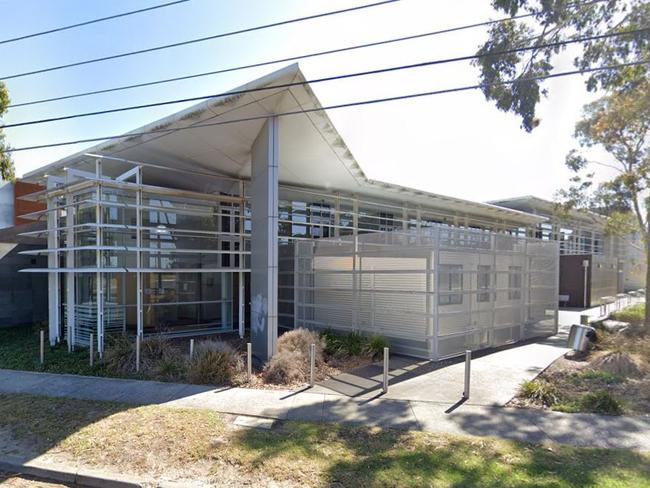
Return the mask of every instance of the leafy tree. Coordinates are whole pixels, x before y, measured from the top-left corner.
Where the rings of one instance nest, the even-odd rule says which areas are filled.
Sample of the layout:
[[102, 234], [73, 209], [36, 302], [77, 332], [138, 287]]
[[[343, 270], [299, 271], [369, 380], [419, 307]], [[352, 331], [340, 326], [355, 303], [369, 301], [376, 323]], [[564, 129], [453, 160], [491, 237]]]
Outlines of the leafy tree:
[[[5, 140], [5, 136], [2, 130], [0, 128], [0, 178], [3, 180], [13, 180], [15, 177], [15, 172], [13, 162], [11, 158], [11, 154], [7, 152], [8, 146]], [[4, 83], [0, 82], [0, 118], [5, 114], [10, 101], [8, 92]]]
[[[567, 207], [590, 207], [607, 213], [611, 232], [626, 233], [636, 229], [641, 233], [645, 247], [646, 261], [650, 261], [650, 79], [639, 81], [634, 90], [615, 91], [584, 107], [584, 117], [576, 126], [575, 136], [582, 150], [598, 146], [605, 149], [613, 162], [599, 162], [588, 159], [581, 150], [571, 150], [566, 159], [566, 165], [575, 173], [570, 189], [559, 192]], [[607, 165], [616, 172], [613, 178], [594, 187], [594, 173], [589, 171], [594, 164]], [[646, 272], [646, 296], [650, 297], [650, 266]], [[646, 323], [650, 325], [650, 305], [646, 310]]]
[[[626, 32], [650, 27], [650, 2], [642, 0], [491, 0], [495, 9], [515, 18], [494, 25], [489, 29], [488, 38], [477, 52], [483, 54], [528, 46], [540, 46], [560, 41], [593, 36], [613, 32]], [[548, 94], [543, 80], [525, 81], [527, 79], [551, 74], [559, 55], [566, 47], [538, 47], [540, 48], [506, 55], [485, 56], [474, 62], [479, 67], [483, 93], [488, 100], [493, 101], [500, 110], [514, 113], [521, 117], [522, 127], [529, 132], [540, 123], [536, 116], [536, 108], [542, 97]], [[650, 30], [629, 34], [597, 40], [579, 42], [580, 52], [574, 61], [575, 66], [579, 69], [641, 61], [650, 59]], [[586, 83], [589, 90], [605, 89], [630, 90], [649, 75], [649, 66], [645, 64], [618, 69], [595, 72], [588, 77]], [[521, 81], [510, 84], [501, 83], [513, 79]]]

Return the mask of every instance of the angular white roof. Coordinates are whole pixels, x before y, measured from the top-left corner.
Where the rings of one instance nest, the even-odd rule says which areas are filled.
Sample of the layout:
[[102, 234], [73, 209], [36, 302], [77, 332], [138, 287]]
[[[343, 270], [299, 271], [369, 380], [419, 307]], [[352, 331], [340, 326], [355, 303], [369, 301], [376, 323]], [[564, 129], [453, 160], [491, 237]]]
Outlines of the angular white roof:
[[[490, 204], [501, 206], [537, 215], [545, 216], [550, 218], [556, 213], [555, 202], [547, 200], [531, 195], [514, 197], [487, 202]], [[578, 209], [570, 209], [563, 220], [573, 220], [596, 225], [601, 226], [605, 225], [608, 218], [595, 212]]]
[[[297, 65], [293, 64], [232, 90], [233, 94], [209, 99], [189, 108], [134, 130], [119, 139], [109, 140], [28, 173], [24, 178], [30, 181], [41, 181], [45, 175], [61, 173], [66, 166], [92, 170], [93, 160], [87, 154], [98, 154], [183, 170], [185, 174], [148, 167], [144, 168], [146, 180], [153, 184], [205, 191], [228, 190], [192, 172], [209, 172], [237, 178], [250, 179], [251, 147], [265, 121], [265, 116], [290, 112], [295, 114], [280, 117], [280, 159], [279, 178], [282, 185], [324, 190], [328, 192], [338, 191], [344, 194], [367, 196], [379, 201], [407, 202], [411, 205], [440, 210], [451, 215], [469, 214], [475, 218], [518, 225], [531, 225], [547, 219], [540, 216], [498, 206], [445, 196], [368, 179], [324, 110], [302, 112], [306, 110], [319, 109], [321, 105]], [[130, 166], [117, 163], [110, 169], [117, 174]], [[257, 91], [242, 94], [237, 92], [250, 89]]]

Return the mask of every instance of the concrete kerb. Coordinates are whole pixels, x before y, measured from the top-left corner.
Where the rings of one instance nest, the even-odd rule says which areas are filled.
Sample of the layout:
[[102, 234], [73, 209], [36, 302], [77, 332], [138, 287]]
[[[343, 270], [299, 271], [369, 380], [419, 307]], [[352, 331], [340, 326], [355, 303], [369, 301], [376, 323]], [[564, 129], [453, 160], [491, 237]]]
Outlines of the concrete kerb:
[[64, 466], [58, 466], [51, 464], [43, 466], [33, 461], [24, 464], [20, 459], [5, 456], [3, 460], [0, 460], [0, 470], [11, 473], [15, 473], [30, 476], [41, 480], [62, 483], [91, 488], [140, 488], [145, 486], [137, 480], [121, 475], [113, 475], [110, 477], [90, 470], [80, 469], [70, 469]]

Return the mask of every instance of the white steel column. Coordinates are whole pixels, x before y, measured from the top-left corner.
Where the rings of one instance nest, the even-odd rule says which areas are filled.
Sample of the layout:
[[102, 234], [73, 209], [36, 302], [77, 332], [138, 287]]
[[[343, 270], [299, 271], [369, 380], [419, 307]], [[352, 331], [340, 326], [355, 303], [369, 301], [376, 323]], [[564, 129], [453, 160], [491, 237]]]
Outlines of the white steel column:
[[278, 329], [278, 207], [279, 193], [278, 179], [279, 159], [279, 121], [277, 117], [269, 117], [260, 132], [252, 147], [251, 154], [251, 204], [252, 218], [251, 259], [251, 340], [254, 354], [258, 360], [265, 361], [275, 354]]
[[358, 198], [355, 197], [353, 201], [353, 240], [354, 244], [353, 249], [353, 259], [352, 263], [353, 271], [352, 279], [353, 293], [353, 330], [358, 330], [359, 322], [359, 313], [360, 309], [359, 298], [359, 281], [360, 283], [359, 273], [360, 261], [358, 253], [359, 247], [358, 238], [359, 216], [359, 203]]
[[[104, 299], [103, 274], [100, 270], [102, 269], [102, 255], [101, 246], [103, 246], [103, 234], [102, 223], [103, 223], [101, 202], [102, 196], [102, 189], [101, 182], [98, 181], [96, 187], [96, 213], [95, 217], [96, 229], [96, 243], [97, 247], [96, 254], [96, 290], [97, 312], [97, 348], [100, 358], [102, 358], [104, 349], [103, 345], [104, 341]], [[96, 179], [101, 180], [102, 176], [101, 161], [96, 159]]]
[[436, 348], [433, 323], [433, 313], [432, 294], [433, 288], [432, 277], [433, 262], [434, 258], [437, 253], [437, 250], [429, 254], [426, 259], [425, 276], [425, 318], [427, 326], [426, 328], [427, 340], [427, 345], [429, 349], [429, 358], [433, 360], [436, 353]]
[[[225, 272], [220, 272], [220, 298], [221, 320], [221, 327], [225, 328], [227, 324], [227, 317], [228, 313], [226, 298], [227, 300], [227, 277]], [[225, 251], [225, 242], [230, 242], [226, 239], [222, 238], [222, 234], [224, 227], [223, 223], [225, 214], [225, 211], [220, 202], [217, 202], [217, 229], [218, 233], [216, 238], [217, 240], [217, 247], [221, 252]], [[223, 268], [224, 258], [225, 254], [219, 254], [219, 267]], [[232, 328], [232, 321], [229, 322]], [[228, 260], [231, 258], [228, 255]], [[200, 306], [199, 308], [199, 314], [200, 312]]]
[[[48, 331], [49, 341], [51, 346], [55, 345], [60, 339], [60, 301], [59, 278], [57, 272], [48, 272]], [[50, 250], [59, 248], [57, 226], [58, 228], [58, 210], [55, 210], [57, 203], [56, 198], [48, 197], [47, 202], [47, 223], [48, 233], [47, 242], [49, 251]], [[59, 267], [59, 256], [57, 251], [50, 251], [48, 254], [48, 268], [55, 269]], [[47, 190], [53, 190], [56, 185], [55, 179], [51, 177], [47, 177]]]
[[[75, 289], [75, 273], [72, 271], [68, 271], [65, 276], [66, 282], [67, 337], [68, 351], [73, 351], [76, 337], [76, 327], [75, 312], [76, 308]], [[75, 254], [74, 250], [75, 232], [74, 228], [75, 220], [74, 196], [70, 193], [66, 193], [66, 248], [66, 269], [71, 270], [75, 268]]]
[[142, 216], [142, 167], [138, 166], [136, 177], [137, 190], [136, 195], [136, 270], [136, 337], [143, 337], [143, 295], [142, 272], [140, 271], [142, 267]]
[[408, 210], [405, 203], [403, 203], [402, 214], [402, 228], [404, 231], [408, 231], [408, 223], [409, 225], [408, 218]]
[[335, 201], [334, 228], [334, 236], [339, 238], [340, 234], [340, 195], [338, 194], [337, 193]]
[[[238, 229], [239, 237], [239, 253], [238, 257], [239, 263], [239, 268], [242, 269], [245, 267], [245, 256], [243, 253], [245, 249], [245, 241], [243, 235], [245, 231], [245, 193], [244, 182], [240, 180], [239, 187], [239, 194], [241, 199], [239, 205], [239, 212], [238, 225], [234, 228]], [[240, 271], [238, 274], [238, 326], [240, 338], [243, 338], [245, 334], [245, 304], [244, 302], [245, 294], [244, 273]]]

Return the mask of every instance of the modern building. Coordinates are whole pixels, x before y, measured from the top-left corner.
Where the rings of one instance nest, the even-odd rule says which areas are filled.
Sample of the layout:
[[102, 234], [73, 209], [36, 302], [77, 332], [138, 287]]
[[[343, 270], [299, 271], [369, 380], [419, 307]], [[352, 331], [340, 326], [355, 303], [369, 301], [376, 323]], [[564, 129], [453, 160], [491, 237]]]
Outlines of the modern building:
[[625, 291], [636, 290], [645, 286], [646, 261], [642, 243], [638, 235], [628, 235], [624, 236], [608, 234], [606, 230], [607, 219], [598, 213], [575, 210], [558, 212], [554, 203], [534, 196], [525, 196], [489, 202], [493, 204], [545, 217], [547, 220], [540, 222], [530, 235], [543, 240], [554, 240], [559, 242], [560, 250], [560, 299], [562, 304], [571, 307], [587, 307], [599, 305], [601, 297], [612, 296]]
[[[46, 247], [26, 254], [47, 256], [47, 268], [26, 270], [49, 274], [49, 341], [67, 341], [71, 347], [87, 345], [92, 333], [101, 353], [109, 333], [194, 335], [250, 329], [255, 354], [261, 361], [273, 354], [278, 329], [312, 324], [324, 314], [313, 306], [333, 300], [332, 290], [305, 289], [318, 278], [318, 254], [327, 241], [343, 251], [339, 241], [352, 248], [336, 258], [355, 269], [341, 292], [357, 292], [356, 320], [331, 321], [323, 326], [381, 331], [424, 357], [442, 357], [470, 347], [477, 348], [555, 332], [557, 324], [557, 278], [557, 244], [525, 237], [547, 218], [521, 211], [434, 194], [368, 179], [316, 98], [297, 65], [292, 65], [217, 97], [24, 175], [26, 180], [46, 188], [25, 198], [46, 203], [47, 208], [24, 217], [48, 222], [46, 229], [29, 232], [28, 236], [46, 238]], [[411, 320], [402, 313], [390, 323], [363, 322], [361, 315], [378, 309], [383, 285], [390, 288], [395, 303], [405, 305], [408, 296], [422, 290], [417, 321], [422, 327], [414, 339], [396, 323]], [[368, 269], [370, 236], [399, 242], [404, 257], [390, 269]], [[456, 336], [456, 345], [445, 349], [431, 345], [443, 334]], [[409, 280], [417, 273], [425, 288], [414, 290]], [[424, 252], [425, 260], [409, 266], [408, 257]], [[444, 334], [440, 329], [442, 312], [449, 312]], [[543, 261], [543, 271], [534, 265]]]

